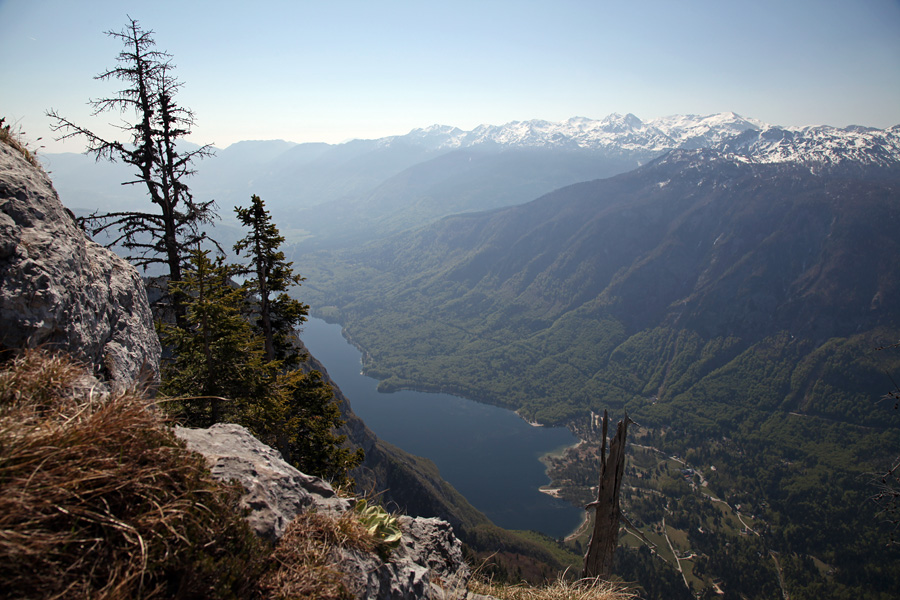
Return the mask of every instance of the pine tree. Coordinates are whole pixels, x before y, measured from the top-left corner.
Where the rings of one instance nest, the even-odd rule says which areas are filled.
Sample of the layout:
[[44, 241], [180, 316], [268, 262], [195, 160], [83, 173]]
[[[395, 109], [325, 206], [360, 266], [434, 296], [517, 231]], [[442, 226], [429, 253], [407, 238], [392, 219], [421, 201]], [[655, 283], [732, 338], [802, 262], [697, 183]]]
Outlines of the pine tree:
[[[245, 301], [244, 291], [230, 281], [237, 268], [226, 264], [222, 258], [210, 259], [208, 250], [198, 248], [185, 265], [183, 281], [172, 283], [172, 288], [186, 300], [186, 327], [160, 326], [160, 335], [164, 344], [172, 349], [173, 359], [164, 364], [162, 394], [182, 397], [173, 413], [189, 426], [205, 427], [221, 421], [245, 422], [244, 414], [257, 411], [248, 410], [248, 404], [270, 398], [280, 366], [277, 362], [265, 360], [262, 341], [242, 314]], [[270, 419], [278, 420], [278, 414], [271, 414]]]
[[293, 339], [297, 327], [307, 319], [308, 306], [288, 295], [287, 290], [299, 285], [305, 279], [293, 273], [292, 263], [286, 261], [284, 253], [279, 249], [284, 241], [260, 197], [254, 194], [248, 208], [235, 207], [239, 221], [251, 231], [234, 245], [234, 251], [248, 259], [249, 265], [245, 273], [251, 275], [244, 284], [248, 291], [257, 297], [259, 316], [256, 323], [265, 341], [266, 356], [270, 359], [284, 360], [288, 366], [294, 366], [304, 359], [297, 351]]
[[[87, 153], [100, 160], [120, 161], [136, 168], [134, 179], [123, 184], [145, 186], [155, 212], [130, 211], [101, 214], [95, 213], [83, 219], [82, 223], [94, 236], [107, 231], [116, 231], [109, 246], [120, 245], [130, 252], [129, 259], [138, 266], [147, 267], [154, 264], [166, 265], [170, 281], [181, 281], [181, 264], [199, 241], [207, 238], [201, 228], [215, 219], [214, 201], [195, 202], [185, 180], [194, 173], [193, 160], [212, 155], [211, 145], [185, 151], [176, 148], [177, 142], [190, 134], [194, 121], [194, 113], [176, 103], [175, 95], [182, 85], [172, 74], [171, 55], [156, 49], [152, 31], [144, 31], [136, 20], [131, 19], [124, 30], [107, 34], [122, 41], [123, 47], [115, 67], [98, 75], [97, 80], [121, 80], [126, 86], [114, 96], [90, 101], [96, 114], [110, 111], [132, 116], [134, 121], [121, 127], [130, 138], [129, 143], [106, 139], [50, 110], [47, 114], [54, 120], [53, 131], [64, 131], [59, 140], [82, 136], [87, 142]], [[173, 295], [173, 306], [178, 323], [183, 325], [184, 310], [177, 295]]]

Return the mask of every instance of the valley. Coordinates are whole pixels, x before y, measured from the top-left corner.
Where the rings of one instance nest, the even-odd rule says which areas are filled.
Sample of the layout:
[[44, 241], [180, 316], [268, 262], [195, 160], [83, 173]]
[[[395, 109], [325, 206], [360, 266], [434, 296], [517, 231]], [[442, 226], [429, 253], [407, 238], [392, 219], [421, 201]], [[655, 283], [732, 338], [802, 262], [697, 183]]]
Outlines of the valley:
[[[201, 169], [194, 192], [240, 203], [250, 181], [289, 236], [287, 253], [306, 280], [296, 294], [317, 317], [338, 325], [364, 354], [362, 369], [384, 393], [405, 390], [446, 393], [513, 410], [528, 422], [568, 428], [582, 443], [544, 458], [551, 481], [536, 484], [577, 509], [591, 500], [598, 470], [592, 415], [608, 410], [615, 421], [626, 412], [637, 422], [629, 447], [622, 503], [632, 526], [622, 533], [614, 574], [639, 585], [644, 597], [882, 598], [900, 586], [900, 549], [889, 545], [890, 527], [873, 501], [875, 476], [893, 462], [900, 447], [900, 415], [883, 398], [900, 368], [900, 284], [896, 267], [900, 253], [900, 128], [782, 128], [726, 113], [642, 121], [633, 115], [552, 123], [532, 120], [466, 131], [436, 126], [401, 136], [339, 144], [243, 143], [223, 151], [208, 180]], [[374, 481], [393, 481], [387, 494], [417, 511], [446, 515], [478, 551], [503, 547], [505, 576], [546, 576], [548, 564], [577, 566], [587, 538], [560, 533], [558, 541], [530, 532], [501, 533], [454, 491], [441, 500], [434, 464], [389, 449], [380, 441], [367, 448], [378, 460]], [[78, 192], [78, 161], [59, 158], [59, 186]], [[227, 244], [231, 225], [225, 220], [212, 232]], [[415, 491], [404, 500], [401, 485]]]
[[[528, 421], [567, 426], [583, 440], [590, 440], [590, 412], [626, 412], [644, 428], [633, 442], [656, 450], [639, 449], [629, 468], [624, 501], [632, 521], [654, 545], [623, 553], [616, 573], [649, 587], [673, 578], [688, 594], [717, 589], [765, 598], [789, 588], [791, 597], [816, 597], [817, 590], [830, 589], [833, 597], [890, 588], [897, 552], [880, 550], [886, 538], [869, 497], [875, 493], [868, 474], [890, 463], [900, 444], [900, 415], [877, 400], [891, 387], [887, 374], [900, 371], [897, 351], [876, 351], [897, 341], [900, 313], [880, 299], [898, 294], [896, 230], [900, 223], [897, 188], [890, 177], [882, 181], [848, 177], [842, 169], [818, 174], [792, 164], [747, 163], [717, 152], [682, 150], [622, 176], [569, 186], [524, 205], [456, 216], [352, 250], [297, 256], [310, 265], [306, 295], [317, 315], [340, 323], [366, 353], [364, 372], [381, 380], [379, 390], [444, 390], [516, 410]], [[549, 488], [576, 505], [588, 503], [598, 468], [585, 443], [551, 466]], [[588, 540], [569, 541], [577, 555]], [[643, 464], [661, 451], [665, 460]]]
[[509, 411], [444, 394], [430, 394], [408, 391], [382, 395], [374, 390], [378, 381], [359, 374], [360, 353], [340, 335], [340, 327], [313, 318], [304, 325], [302, 335], [305, 346], [324, 365], [332, 379], [349, 398], [352, 409], [379, 438], [411, 453], [432, 460], [440, 470], [441, 477], [451, 484], [494, 523], [506, 529], [538, 531], [555, 538], [565, 537], [575, 526], [582, 515], [578, 507], [540, 493], [537, 488], [548, 481], [539, 456], [575, 443], [575, 438], [564, 428], [531, 427]]

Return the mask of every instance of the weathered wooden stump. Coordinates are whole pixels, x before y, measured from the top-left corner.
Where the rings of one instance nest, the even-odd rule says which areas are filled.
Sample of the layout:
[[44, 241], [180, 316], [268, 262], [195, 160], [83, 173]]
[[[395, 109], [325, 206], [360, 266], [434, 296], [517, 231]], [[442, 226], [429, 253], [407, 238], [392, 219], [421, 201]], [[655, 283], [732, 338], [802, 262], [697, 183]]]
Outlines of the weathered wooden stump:
[[610, 442], [607, 457], [607, 434], [609, 418], [605, 410], [602, 425], [601, 460], [601, 473], [597, 500], [585, 506], [585, 510], [595, 509], [595, 522], [587, 552], [584, 559], [583, 578], [608, 577], [611, 571], [614, 553], [617, 545], [621, 512], [619, 498], [620, 488], [623, 480], [626, 437], [628, 424], [632, 422], [626, 414], [624, 420], [618, 423], [616, 433]]

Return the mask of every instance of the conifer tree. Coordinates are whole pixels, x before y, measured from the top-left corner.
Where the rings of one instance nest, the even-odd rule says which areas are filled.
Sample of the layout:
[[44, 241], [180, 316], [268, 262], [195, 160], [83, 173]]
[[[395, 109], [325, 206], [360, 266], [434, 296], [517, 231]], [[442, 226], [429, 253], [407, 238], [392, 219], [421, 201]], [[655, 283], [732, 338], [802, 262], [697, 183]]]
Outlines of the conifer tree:
[[[59, 140], [80, 137], [87, 140], [86, 153], [100, 160], [120, 161], [135, 168], [134, 178], [123, 185], [144, 185], [155, 211], [127, 211], [102, 214], [95, 213], [83, 219], [82, 223], [94, 235], [115, 230], [109, 246], [120, 245], [130, 252], [129, 258], [136, 266], [166, 265], [170, 281], [181, 281], [181, 264], [199, 241], [207, 238], [201, 227], [215, 219], [215, 202], [195, 202], [185, 180], [194, 173], [193, 160], [212, 155], [211, 145], [191, 150], [178, 149], [175, 145], [192, 131], [194, 113], [176, 103], [175, 95], [182, 85], [172, 74], [171, 55], [156, 49], [152, 31], [144, 31], [136, 20], [130, 19], [123, 31], [106, 33], [124, 43], [116, 66], [98, 75], [96, 79], [121, 81], [126, 86], [113, 96], [90, 101], [95, 115], [110, 111], [132, 116], [133, 120], [120, 127], [130, 139], [126, 142], [105, 139], [89, 129], [76, 124], [52, 110], [47, 113], [54, 121], [53, 130], [64, 132]], [[182, 325], [184, 312], [177, 295], [172, 294], [176, 320]]]
[[[184, 397], [174, 413], [189, 426], [206, 427], [221, 421], [244, 421], [242, 414], [255, 411], [248, 408], [247, 403], [262, 402], [271, 397], [280, 365], [273, 361], [265, 361], [262, 341], [242, 314], [245, 298], [244, 292], [230, 281], [237, 268], [226, 264], [222, 258], [210, 259], [208, 250], [198, 248], [185, 265], [183, 281], [172, 283], [173, 289], [185, 298], [187, 327], [159, 326], [162, 342], [172, 349], [173, 358], [164, 365], [162, 394]], [[278, 421], [280, 411], [276, 410], [269, 417]]]
[[290, 422], [278, 444], [282, 454], [303, 471], [343, 482], [347, 481], [346, 473], [363, 460], [362, 449], [352, 450], [345, 447], [346, 437], [335, 432], [344, 423], [331, 389], [316, 370], [295, 370], [308, 358], [300, 352], [296, 341], [297, 329], [308, 316], [308, 306], [288, 295], [288, 291], [302, 282], [303, 278], [293, 272], [293, 264], [287, 261], [280, 248], [284, 241], [260, 197], [252, 194], [250, 207], [235, 207], [238, 219], [250, 232], [234, 246], [235, 252], [247, 259], [248, 265], [243, 272], [249, 276], [244, 285], [246, 292], [253, 296], [257, 304], [256, 329], [265, 341], [266, 358], [282, 362], [285, 369], [284, 376], [292, 379], [292, 384], [288, 386]]
[[339, 485], [350, 483], [348, 472], [361, 463], [365, 452], [360, 448], [347, 448], [345, 435], [338, 435], [335, 430], [344, 423], [331, 386], [324, 382], [321, 374], [317, 369], [307, 372], [296, 370], [289, 373], [294, 379], [291, 386], [288, 399], [290, 419], [289, 437], [285, 455], [290, 457], [290, 462], [303, 472], [320, 476]]
[[341, 484], [349, 481], [348, 472], [362, 461], [362, 451], [345, 447], [346, 437], [334, 431], [343, 424], [331, 387], [324, 382], [319, 372], [285, 367], [283, 360], [266, 358], [263, 338], [246, 317], [250, 300], [246, 288], [236, 286], [231, 278], [241, 269], [225, 263], [222, 257], [211, 259], [208, 251], [198, 247], [185, 265], [183, 281], [173, 283], [173, 288], [183, 296], [186, 309], [186, 327], [160, 325], [161, 340], [175, 355], [164, 366], [161, 393], [177, 398], [170, 402], [170, 414], [187, 426], [206, 427], [219, 422], [233, 422], [245, 426], [260, 440], [278, 449], [286, 460], [305, 473], [322, 477]]
[[297, 327], [307, 319], [308, 306], [286, 294], [291, 287], [298, 286], [304, 279], [293, 272], [293, 263], [286, 261], [284, 253], [279, 249], [284, 241], [260, 197], [252, 194], [250, 207], [245, 208], [235, 207], [239, 221], [251, 231], [234, 245], [234, 251], [248, 259], [249, 265], [245, 272], [250, 275], [245, 284], [248, 291], [257, 297], [259, 315], [256, 324], [264, 339], [267, 358], [283, 360], [289, 366], [294, 366], [304, 359], [297, 351], [293, 339]]

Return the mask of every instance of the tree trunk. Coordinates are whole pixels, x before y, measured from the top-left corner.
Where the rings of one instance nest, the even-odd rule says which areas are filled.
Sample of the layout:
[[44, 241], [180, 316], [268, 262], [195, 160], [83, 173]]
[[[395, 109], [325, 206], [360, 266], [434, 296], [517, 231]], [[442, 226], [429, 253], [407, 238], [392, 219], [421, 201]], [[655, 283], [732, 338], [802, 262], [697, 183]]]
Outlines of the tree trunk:
[[620, 510], [619, 493], [623, 478], [627, 427], [630, 421], [626, 413], [624, 420], [618, 423], [615, 437], [610, 441], [608, 457], [606, 453], [606, 445], [609, 414], [604, 410], [602, 433], [601, 460], [601, 473], [597, 500], [586, 506], [586, 510], [595, 509], [595, 523], [587, 552], [584, 559], [583, 578], [608, 577], [611, 571], [614, 554], [617, 544], [619, 530]]

